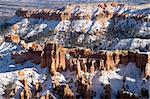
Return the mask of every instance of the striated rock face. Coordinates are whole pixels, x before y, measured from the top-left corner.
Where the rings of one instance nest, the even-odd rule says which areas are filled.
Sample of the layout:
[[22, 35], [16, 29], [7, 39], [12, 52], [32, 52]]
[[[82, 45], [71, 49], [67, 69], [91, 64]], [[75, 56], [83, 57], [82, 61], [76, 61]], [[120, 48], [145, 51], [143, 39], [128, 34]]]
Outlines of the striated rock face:
[[[60, 9], [35, 9], [31, 10], [23, 9], [19, 9], [16, 11], [16, 15], [19, 16], [21, 16], [27, 18], [41, 18], [51, 20], [77, 20], [84, 19], [88, 20], [92, 18], [92, 14], [87, 12], [81, 11], [78, 12], [79, 9], [80, 11], [80, 8], [86, 8], [91, 9], [91, 7], [90, 6], [86, 5], [70, 5], [72, 6], [67, 6]], [[97, 10], [102, 10], [102, 12], [98, 14], [96, 14], [95, 19], [99, 20], [101, 17], [102, 19], [102, 17], [107, 19], [112, 18], [114, 12], [113, 8], [122, 7], [131, 9], [133, 7], [128, 5], [123, 4], [113, 3], [101, 3], [93, 6], [92, 7], [96, 7], [99, 9]], [[126, 18], [129, 16], [128, 13], [122, 13], [124, 14], [116, 13], [114, 14], [119, 17]], [[145, 18], [145, 16], [144, 15], [140, 15], [136, 16], [132, 15], [132, 18], [139, 19]], [[76, 12], [73, 12], [74, 8], [76, 8]]]
[[[33, 63], [40, 64], [42, 68], [48, 67], [50, 68], [50, 72], [53, 71], [60, 71], [68, 69], [70, 69], [74, 70], [75, 68], [76, 67], [72, 67], [71, 64], [76, 64], [76, 62], [69, 57], [67, 59], [67, 55], [69, 55], [74, 58], [77, 59], [75, 58], [83, 59], [83, 61], [81, 63], [81, 69], [85, 71], [89, 71], [94, 72], [95, 69], [112, 70], [119, 67], [118, 66], [119, 64], [123, 64], [126, 65], [130, 62], [132, 62], [136, 63], [136, 66], [142, 70], [146, 72], [146, 75], [149, 75], [149, 69], [148, 69], [145, 71], [146, 65], [150, 63], [149, 58], [149, 53], [145, 53], [130, 51], [119, 50], [115, 51], [108, 51], [104, 50], [97, 52], [92, 52], [91, 50], [87, 49], [70, 49], [64, 48], [60, 45], [53, 42], [50, 42], [46, 44], [44, 48], [42, 48], [39, 44], [33, 43], [24, 43], [28, 46], [30, 45], [30, 47], [27, 47], [29, 50], [30, 51], [20, 54], [21, 55], [17, 54], [12, 55], [12, 59], [14, 59], [16, 63], [23, 63], [29, 60], [31, 60]], [[91, 61], [91, 59], [93, 60], [95, 61]], [[24, 44], [21, 45], [24, 46]]]
[[114, 70], [115, 65], [114, 65], [113, 52], [109, 51], [111, 52], [107, 51], [109, 52], [106, 52], [106, 62], [105, 60], [106, 63], [105, 64], [106, 70]]
[[[118, 68], [119, 64], [124, 64], [125, 66], [130, 62], [131, 62], [135, 63], [137, 67], [141, 69], [141, 70], [144, 74], [145, 78], [149, 78], [150, 76], [149, 54], [150, 53], [137, 52], [133, 51], [119, 50], [114, 51], [102, 50], [98, 52], [92, 52], [91, 50], [87, 49], [80, 49], [76, 48], [72, 49], [66, 48], [54, 42], [47, 42], [47, 43], [41, 51], [38, 51], [36, 45], [30, 47], [28, 51], [20, 54], [12, 54], [12, 58], [16, 63], [21, 64], [29, 60], [34, 63], [39, 64], [43, 68], [47, 67], [49, 68], [49, 72], [53, 77], [52, 76], [55, 91], [62, 92], [60, 95], [65, 99], [65, 98], [74, 99], [74, 98], [76, 94], [69, 86], [70, 85], [63, 85], [60, 79], [63, 77], [60, 72], [65, 71], [69, 69], [71, 71], [76, 71], [77, 86], [76, 84], [77, 89], [76, 91], [80, 97], [86, 98], [91, 97], [94, 95], [91, 88], [93, 82], [94, 75], [97, 71], [96, 70], [100, 71], [102, 70], [106, 71], [115, 70], [115, 68]], [[104, 86], [104, 94], [103, 98], [110, 99], [111, 97], [111, 87], [108, 83], [108, 85]], [[31, 95], [30, 89], [29, 89], [28, 85], [23, 85], [27, 87], [20, 93], [21, 97], [30, 97]], [[123, 98], [132, 97], [130, 94], [122, 92], [123, 93], [119, 93], [119, 97]], [[19, 73], [20, 79], [22, 75], [23, 77], [25, 73]], [[27, 94], [23, 94], [27, 92], [29, 93]], [[135, 99], [137, 97], [135, 96], [134, 96]], [[25, 44], [29, 45], [28, 43]]]
[[16, 13], [17, 16], [22, 16], [26, 18], [31, 18], [29, 17], [36, 18], [41, 18], [51, 20], [61, 20], [61, 12], [59, 10], [55, 10], [51, 9], [53, 10], [46, 9], [42, 10], [43, 9], [37, 10], [30, 10], [32, 11], [28, 10], [18, 9]]
[[115, 51], [113, 55], [114, 55], [114, 61], [115, 67], [119, 67], [118, 66], [120, 62], [120, 56], [121, 52], [117, 50], [118, 51]]
[[67, 49], [64, 48], [57, 44], [50, 42], [52, 43], [48, 43], [43, 50], [43, 54], [41, 58], [41, 67], [43, 67], [43, 68], [47, 66], [49, 67], [52, 66], [50, 67], [56, 70], [54, 71], [65, 70], [66, 68], [66, 59], [65, 54], [66, 56]]

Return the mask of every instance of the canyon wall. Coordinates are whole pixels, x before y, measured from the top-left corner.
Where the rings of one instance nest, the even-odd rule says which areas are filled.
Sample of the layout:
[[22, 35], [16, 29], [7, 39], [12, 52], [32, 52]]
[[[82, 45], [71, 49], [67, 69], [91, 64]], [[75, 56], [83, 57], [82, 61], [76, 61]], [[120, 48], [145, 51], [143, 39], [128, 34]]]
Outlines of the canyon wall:
[[[100, 12], [94, 16], [92, 16], [92, 13], [88, 13], [84, 12], [77, 13], [73, 12], [73, 10], [76, 6], [76, 8], [81, 8], [79, 7], [87, 9], [89, 8], [90, 9], [92, 8], [87, 5], [73, 5], [65, 7], [58, 9], [31, 9], [33, 10], [25, 9], [19, 9], [16, 11], [16, 15], [19, 16], [21, 16], [25, 18], [41, 18], [49, 20], [80, 20], [84, 19], [89, 20], [94, 20], [91, 18], [95, 18], [96, 20], [105, 19], [103, 18], [109, 19], [113, 17], [120, 17], [122, 19], [127, 19], [129, 17], [139, 21], [147, 21], [148, 19], [147, 15], [142, 14], [134, 15], [130, 15], [127, 13], [118, 13], [112, 10], [111, 8], [123, 7], [124, 8], [132, 9], [132, 7], [133, 6], [129, 5], [114, 3], [101, 3], [94, 6], [100, 7], [98, 8], [102, 11]], [[93, 5], [92, 7], [94, 7]]]
[[[48, 9], [18, 9], [16, 12], [16, 17], [19, 19], [13, 19], [16, 20], [10, 28], [11, 32], [18, 34], [27, 41], [31, 41], [38, 40], [41, 38], [43, 38], [47, 35], [50, 35], [46, 37], [48, 37], [52, 40], [66, 47], [73, 46], [77, 46], [93, 48], [94, 50], [105, 49], [115, 49], [111, 47], [112, 43], [116, 43], [123, 39], [131, 38], [136, 38], [145, 39], [149, 38], [149, 9], [137, 9], [132, 7], [132, 5], [121, 4], [115, 3], [99, 3], [94, 5], [90, 4], [76, 4], [68, 5], [62, 8]], [[103, 40], [106, 40], [105, 44], [102, 43]], [[109, 43], [106, 41], [110, 41], [110, 44], [106, 44]], [[118, 41], [116, 40], [119, 39]]]
[[[101, 50], [97, 52], [94, 52], [89, 49], [83, 48], [85, 49], [79, 49], [75, 48], [71, 49], [65, 48], [62, 46], [53, 42], [46, 42], [48, 43], [44, 46], [43, 47], [41, 46], [37, 43], [20, 43], [24, 41], [22, 40], [20, 40], [19, 36], [15, 35], [7, 35], [9, 36], [5, 37], [6, 41], [10, 41], [16, 43], [18, 43], [23, 47], [28, 50], [27, 52], [12, 54], [12, 58], [15, 62], [16, 63], [23, 63], [29, 60], [34, 63], [37, 64], [41, 64], [42, 69], [43, 68], [48, 67], [50, 68], [50, 72], [53, 71], [60, 71], [72, 68], [72, 65], [73, 59], [79, 59], [81, 64], [87, 64], [87, 71], [90, 71], [90, 68], [92, 64], [93, 63], [94, 67], [94, 68], [98, 69], [109, 70], [113, 70], [119, 66], [119, 64], [123, 64], [126, 65], [130, 62], [131, 62], [135, 63], [137, 67], [141, 69], [145, 74], [145, 76], [150, 76], [149, 68], [150, 60], [150, 53], [148, 52], [139, 52], [127, 50], [117, 50], [115, 51]], [[20, 41], [21, 42], [16, 42], [16, 41]], [[94, 63], [92, 61], [94, 60]]]

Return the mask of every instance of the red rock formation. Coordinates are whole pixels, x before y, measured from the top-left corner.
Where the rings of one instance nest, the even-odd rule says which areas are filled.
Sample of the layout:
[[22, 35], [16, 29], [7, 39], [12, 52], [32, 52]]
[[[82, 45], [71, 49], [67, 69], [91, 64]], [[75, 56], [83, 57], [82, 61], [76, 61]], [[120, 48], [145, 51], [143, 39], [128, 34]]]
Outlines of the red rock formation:
[[6, 36], [5, 37], [5, 41], [9, 42], [13, 42], [14, 43], [19, 44], [20, 40], [20, 39], [19, 35], [15, 34], [11, 34]]
[[100, 3], [98, 6], [103, 9], [107, 8], [106, 7], [106, 4], [104, 3]]
[[41, 67], [43, 67], [43, 68], [48, 66], [49, 67], [53, 68], [54, 70], [54, 66], [56, 71], [62, 70], [65, 70], [66, 68], [66, 57], [65, 56], [67, 52], [67, 49], [62, 47], [59, 45], [55, 43], [51, 42], [52, 43], [49, 43], [45, 46], [43, 54], [41, 60]]
[[71, 12], [69, 11], [65, 11], [67, 12], [63, 12], [61, 15], [61, 19], [64, 20], [70, 20], [71, 18]]
[[66, 68], [66, 57], [65, 57], [67, 53], [67, 49], [62, 47], [60, 47], [59, 57], [60, 63], [59, 61], [59, 66], [61, 66], [64, 71]]
[[150, 63], [147, 63], [145, 69], [145, 73], [144, 73], [146, 78], [150, 78]]
[[107, 51], [106, 54], [106, 59], [105, 64], [106, 70], [113, 70], [115, 68], [113, 56], [113, 52], [111, 51]]
[[[94, 72], [95, 69], [104, 70], [113, 70], [118, 67], [119, 64], [122, 64], [127, 65], [129, 61], [130, 62], [135, 62], [137, 67], [144, 71], [145, 75], [149, 75], [149, 69], [145, 71], [146, 65], [150, 63], [150, 55], [147, 53], [139, 53], [132, 51], [120, 51], [122, 50], [114, 51], [105, 51], [93, 52], [89, 49], [70, 49], [64, 48], [61, 46], [53, 42], [50, 42], [45, 45], [44, 49], [38, 44], [34, 42], [32, 43], [25, 43], [22, 39], [20, 44], [28, 49], [28, 52], [22, 53], [20, 55], [18, 54], [12, 54], [12, 58], [16, 63], [21, 64], [29, 60], [34, 63], [37, 64], [41, 64], [41, 66], [42, 68], [49, 67], [50, 71], [50, 72], [55, 71], [59, 71], [66, 70], [66, 68], [72, 70], [77, 70], [79, 74], [82, 69], [84, 72], [88, 71]], [[67, 58], [66, 57], [67, 54], [71, 56], [72, 57], [78, 58], [80, 59], [77, 61], [81, 60], [80, 58], [84, 58], [82, 60], [87, 60], [86, 62], [84, 61], [78, 62], [74, 62], [69, 58], [71, 57]], [[9, 37], [6, 37], [6, 41], [10, 41], [11, 36], [7, 36]], [[90, 60], [90, 58], [94, 58], [91, 60], [95, 60], [95, 61], [92, 65]]]
[[19, 9], [16, 11], [16, 15], [21, 16], [27, 18], [41, 18], [49, 20], [61, 20], [61, 12], [60, 11], [49, 9], [51, 10], [47, 10], [43, 9], [45, 10], [41, 9], [37, 10], [33, 9], [35, 10], [29, 10]]
[[84, 48], [86, 49], [80, 49], [82, 50], [78, 49], [76, 50], [79, 55], [81, 55], [82, 58], [86, 58], [90, 57], [92, 53], [91, 49]]
[[94, 73], [95, 69], [94, 65], [95, 61], [92, 61], [92, 64], [90, 68], [90, 73]]
[[19, 29], [18, 24], [17, 26], [16, 24], [12, 26], [12, 31], [13, 29], [14, 33], [17, 33], [18, 27]]
[[22, 82], [23, 86], [24, 84], [24, 89], [22, 90], [20, 94], [21, 98], [22, 99], [30, 99], [32, 95], [31, 91], [28, 85], [28, 83], [26, 79], [22, 80], [24, 81], [19, 81]]
[[[54, 52], [53, 54], [54, 47], [53, 43], [50, 43], [46, 44], [44, 49], [43, 50], [43, 54], [41, 58], [41, 67], [44, 68], [48, 66], [49, 67], [50, 67], [52, 62], [52, 58], [54, 58]], [[54, 63], [53, 63], [54, 65], [56, 64]], [[53, 61], [54, 61], [54, 60], [53, 59]]]
[[111, 6], [116, 7], [118, 6], [118, 3], [114, 2], [113, 3], [112, 1]]
[[43, 49], [38, 43], [34, 42], [29, 42], [31, 43], [25, 43], [27, 44], [26, 49], [32, 49], [34, 51], [42, 51]]
[[[49, 20], [79, 20], [85, 19], [86, 20], [91, 20], [93, 18], [91, 13], [86, 12], [82, 11], [83, 12], [72, 13], [73, 11], [73, 7], [75, 8], [76, 7], [80, 7], [76, 5], [76, 6], [67, 6], [66, 8], [58, 9], [34, 9], [30, 10], [26, 9], [19, 9], [16, 11], [16, 15], [19, 16], [21, 16], [27, 18], [41, 18]], [[121, 13], [121, 14], [116, 11], [114, 12], [109, 9], [114, 8], [120, 7], [121, 9], [122, 7], [127, 8], [127, 6], [123, 5], [125, 4], [119, 4], [114, 2], [110, 3], [101, 3], [97, 5], [101, 10], [99, 14], [93, 17], [105, 27], [106, 23], [108, 20], [109, 19], [115, 16], [119, 18], [124, 19], [128, 17], [129, 15], [124, 13]], [[133, 20], [147, 21], [148, 19], [149, 18], [141, 14], [140, 14], [135, 16], [134, 15], [130, 15], [130, 17], [135, 19]], [[16, 32], [17, 32], [16, 30], [18, 29], [13, 29], [15, 33]], [[129, 10], [131, 6], [128, 6], [128, 7]], [[84, 32], [84, 29], [83, 30]]]
[[114, 58], [114, 63], [115, 67], [119, 67], [118, 66], [120, 62], [120, 56], [121, 52], [117, 50], [118, 51], [115, 51], [113, 55], [115, 56], [113, 56]]

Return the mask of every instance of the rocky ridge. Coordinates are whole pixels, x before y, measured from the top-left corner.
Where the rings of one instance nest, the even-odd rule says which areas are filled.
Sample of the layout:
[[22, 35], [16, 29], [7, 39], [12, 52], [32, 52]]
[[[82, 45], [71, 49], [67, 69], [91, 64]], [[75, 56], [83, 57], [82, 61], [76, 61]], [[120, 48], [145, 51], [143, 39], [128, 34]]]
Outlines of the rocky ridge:
[[[120, 43], [120, 41], [124, 39], [132, 43], [133, 38], [140, 38], [140, 40], [146, 42], [145, 39], [149, 39], [149, 8], [147, 7], [148, 8], [139, 9], [137, 5], [137, 7], [130, 5], [114, 3], [100, 3], [96, 5], [94, 4], [69, 5], [65, 7], [57, 9], [35, 9], [31, 10], [25, 9], [21, 9], [17, 10], [16, 15], [18, 15], [11, 20], [7, 23], [11, 25], [7, 27], [9, 29], [8, 33], [16, 33], [18, 34], [27, 41], [33, 41], [38, 40], [36, 41], [44, 40], [41, 38], [47, 38], [56, 42], [57, 42], [66, 47], [80, 46], [81, 47], [89, 47], [95, 50], [104, 49], [114, 49], [111, 45], [116, 45]], [[131, 37], [131, 41], [127, 39]], [[149, 43], [145, 44], [149, 46]], [[138, 42], [137, 45], [139, 44]]]

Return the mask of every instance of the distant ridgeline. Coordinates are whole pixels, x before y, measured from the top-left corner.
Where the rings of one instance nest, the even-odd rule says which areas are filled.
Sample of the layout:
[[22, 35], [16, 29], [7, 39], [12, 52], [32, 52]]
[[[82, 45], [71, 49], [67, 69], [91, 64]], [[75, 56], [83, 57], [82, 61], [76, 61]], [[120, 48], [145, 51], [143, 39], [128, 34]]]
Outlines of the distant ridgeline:
[[42, 38], [43, 36], [47, 37], [51, 40], [53, 40], [65, 46], [83, 46], [93, 48], [100, 45], [100, 43], [105, 39], [107, 44], [108, 42], [106, 41], [112, 41], [116, 39], [116, 38], [120, 39], [133, 38], [140, 38], [145, 39], [150, 38], [149, 12], [150, 9], [147, 6], [143, 7], [139, 6], [141, 5], [129, 5], [116, 3], [112, 2], [113, 3], [85, 4], [71, 4], [61, 8], [55, 9], [18, 9], [16, 12], [16, 16], [7, 22], [7, 23], [12, 24], [10, 27], [9, 32], [19, 34], [19, 35], [27, 40], [31, 40], [34, 39], [34, 40]]
[[[73, 32], [89, 33], [94, 35], [98, 38], [113, 36], [114, 38], [117, 37], [121, 38], [130, 37], [140, 37], [147, 38], [149, 30], [149, 24], [148, 26], [149, 18], [149, 8], [146, 8], [140, 9], [141, 6], [133, 6], [124, 4], [120, 4], [116, 3], [112, 2], [114, 3], [100, 3], [96, 5], [97, 4], [79, 4], [69, 5], [65, 7], [57, 9], [34, 9], [30, 10], [26, 9], [19, 9], [16, 11], [16, 15], [24, 17], [24, 18], [43, 19], [49, 20], [49, 24], [56, 22], [58, 24], [57, 25], [53, 27], [49, 26], [49, 28], [58, 32], [70, 32], [75, 33]], [[91, 42], [93, 41], [91, 38]], [[73, 36], [70, 34], [69, 34], [69, 35]]]

